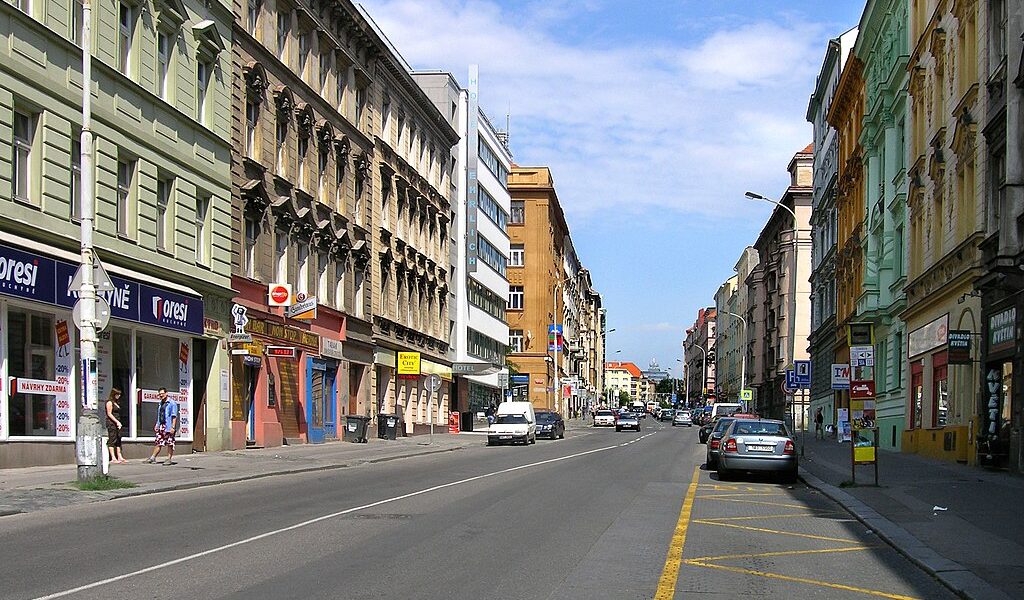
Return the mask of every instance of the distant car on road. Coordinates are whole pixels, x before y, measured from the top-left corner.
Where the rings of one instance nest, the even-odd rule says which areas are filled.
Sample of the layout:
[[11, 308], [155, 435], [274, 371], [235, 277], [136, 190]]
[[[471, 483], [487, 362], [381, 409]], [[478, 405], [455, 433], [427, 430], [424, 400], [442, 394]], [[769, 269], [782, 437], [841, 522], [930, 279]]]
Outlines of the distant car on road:
[[564, 438], [565, 428], [564, 418], [558, 412], [546, 410], [538, 410], [535, 412], [537, 423], [537, 437], [548, 437], [551, 439], [559, 439]]
[[593, 426], [597, 427], [604, 426], [610, 427], [615, 426], [617, 416], [612, 410], [602, 409], [595, 413]]
[[673, 409], [663, 409], [659, 416], [659, 421], [665, 422], [666, 421], [672, 421], [673, 418], [676, 411]]
[[692, 421], [691, 412], [684, 410], [676, 410], [672, 420], [672, 427], [684, 425], [688, 427], [692, 427]]
[[639, 419], [632, 413], [626, 413], [619, 416], [619, 417], [615, 424], [616, 431], [621, 431], [624, 429], [631, 429], [639, 432], [641, 429]]
[[782, 421], [765, 419], [750, 419], [738, 418], [733, 420], [725, 430], [720, 444], [720, 455], [717, 462], [717, 470], [720, 479], [726, 479], [737, 473], [751, 471], [782, 474], [787, 482], [794, 482], [798, 475], [798, 459], [793, 438]]

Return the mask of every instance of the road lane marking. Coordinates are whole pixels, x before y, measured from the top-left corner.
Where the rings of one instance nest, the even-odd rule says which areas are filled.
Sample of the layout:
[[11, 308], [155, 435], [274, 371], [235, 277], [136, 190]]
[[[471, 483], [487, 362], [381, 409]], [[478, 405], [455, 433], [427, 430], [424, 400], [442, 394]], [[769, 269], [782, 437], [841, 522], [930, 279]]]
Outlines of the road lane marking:
[[[816, 517], [818, 516], [848, 514], [840, 511], [825, 511], [821, 512], [807, 512], [767, 515], [740, 516], [734, 517], [728, 517], [706, 518], [703, 520], [715, 522], [770, 519]], [[841, 519], [839, 522], [843, 522]]]
[[721, 498], [716, 501], [723, 502], [731, 502], [755, 504], [773, 506], [787, 508], [807, 509], [805, 505], [789, 504], [774, 502], [761, 501], [740, 499], [736, 498]]
[[913, 597], [895, 594], [829, 582], [784, 575], [756, 570], [691, 560], [687, 560], [685, 564], [751, 575], [817, 586], [836, 589], [897, 600], [919, 600]]
[[666, 559], [655, 596], [655, 600], [669, 600], [674, 597], [676, 584], [678, 578], [686, 536], [699, 479], [700, 468], [698, 464], [694, 469], [691, 482], [682, 506], [676, 528], [671, 539]]
[[[518, 466], [458, 480], [426, 488], [409, 493], [316, 517], [305, 521], [185, 556], [155, 565], [36, 598], [35, 600], [49, 600], [65, 597], [84, 591], [135, 577], [191, 561], [288, 532], [304, 528], [311, 525], [353, 513], [419, 496], [444, 489], [522, 470], [559, 462], [596, 453], [615, 449], [620, 446], [608, 446]], [[691, 486], [691, 497], [696, 487]]]
[[699, 499], [717, 499], [722, 498], [745, 497], [781, 496], [791, 497], [791, 495], [785, 493], [771, 492], [761, 492], [757, 493], [745, 492], [730, 494], [705, 494], [696, 497]]
[[821, 549], [781, 551], [758, 553], [736, 554], [716, 556], [697, 557], [685, 560], [686, 563], [695, 562], [708, 562], [737, 559], [803, 555], [848, 552], [881, 548], [877, 545], [858, 545], [849, 547]]
[[740, 529], [746, 530], [805, 538], [846, 543], [851, 541], [847, 538], [837, 538], [833, 537], [784, 531], [765, 528], [760, 528], [721, 522], [712, 521], [704, 519], [697, 519], [692, 522], [701, 524]]

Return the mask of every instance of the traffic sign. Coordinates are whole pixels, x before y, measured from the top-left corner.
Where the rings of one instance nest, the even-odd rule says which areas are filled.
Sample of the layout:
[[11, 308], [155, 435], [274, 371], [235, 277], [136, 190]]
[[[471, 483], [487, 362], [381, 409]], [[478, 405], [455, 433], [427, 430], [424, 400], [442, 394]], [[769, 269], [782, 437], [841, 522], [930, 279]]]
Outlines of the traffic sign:
[[441, 377], [436, 374], [430, 374], [427, 378], [427, 385], [431, 392], [436, 392], [440, 389], [441, 385]]
[[745, 402], [749, 402], [753, 400], [753, 395], [752, 390], [748, 389], [742, 389], [741, 392], [741, 400]]
[[[97, 297], [95, 301], [95, 310], [96, 322], [95, 326], [98, 332], [105, 329], [109, 323], [111, 310], [109, 303], [103, 297]], [[77, 300], [73, 308], [72, 315], [72, 319], [75, 325], [80, 329], [83, 325], [81, 312], [82, 300]]]
[[798, 360], [794, 362], [795, 380], [797, 387], [804, 388], [810, 387], [811, 383], [811, 361], [807, 360]]
[[[109, 292], [115, 290], [110, 278], [106, 272], [98, 256], [93, 256], [93, 283], [97, 292]], [[68, 286], [68, 294], [81, 293], [83, 267], [79, 267]]]
[[506, 373], [498, 373], [498, 383], [499, 387], [504, 388], [508, 387], [509, 383], [509, 375]]
[[783, 391], [786, 393], [793, 393], [797, 391], [798, 387], [796, 380], [796, 375], [795, 371], [791, 369], [787, 369], [785, 372], [785, 379], [782, 385]]

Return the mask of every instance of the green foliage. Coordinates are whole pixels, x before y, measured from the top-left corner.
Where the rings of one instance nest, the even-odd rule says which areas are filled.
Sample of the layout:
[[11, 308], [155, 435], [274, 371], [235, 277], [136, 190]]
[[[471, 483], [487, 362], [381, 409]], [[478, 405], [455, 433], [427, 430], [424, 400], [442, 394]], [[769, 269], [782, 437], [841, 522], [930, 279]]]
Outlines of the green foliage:
[[72, 485], [82, 491], [103, 491], [108, 490], [132, 488], [137, 486], [137, 484], [127, 481], [108, 476], [100, 476], [89, 480], [72, 482]]
[[619, 402], [619, 406], [625, 406], [629, 404], [631, 399], [629, 393], [624, 391], [620, 391], [618, 397]]

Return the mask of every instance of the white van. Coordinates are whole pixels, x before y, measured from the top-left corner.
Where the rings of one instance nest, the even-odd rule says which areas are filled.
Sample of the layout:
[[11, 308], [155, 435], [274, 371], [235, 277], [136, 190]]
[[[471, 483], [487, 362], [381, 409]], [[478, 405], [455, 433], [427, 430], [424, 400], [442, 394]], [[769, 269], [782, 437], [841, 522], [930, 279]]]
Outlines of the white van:
[[710, 417], [712, 418], [719, 416], [726, 416], [739, 411], [742, 409], [742, 405], [738, 403], [713, 403]]
[[534, 408], [531, 402], [525, 401], [501, 402], [497, 409], [494, 423], [489, 427], [487, 445], [520, 442], [526, 444], [536, 443], [536, 420]]

